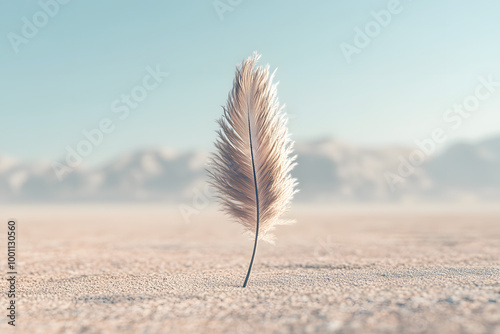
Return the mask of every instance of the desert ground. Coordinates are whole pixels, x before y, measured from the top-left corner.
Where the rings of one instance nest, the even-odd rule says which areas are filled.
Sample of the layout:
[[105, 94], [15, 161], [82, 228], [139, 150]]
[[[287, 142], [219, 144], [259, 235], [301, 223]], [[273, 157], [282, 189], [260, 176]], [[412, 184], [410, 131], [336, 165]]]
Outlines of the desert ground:
[[[297, 224], [278, 227], [276, 246], [260, 242], [248, 288], [241, 288], [254, 245], [238, 226], [212, 207], [201, 209], [185, 220], [176, 205], [124, 205], [2, 206], [1, 242], [6, 248], [7, 219], [16, 217], [18, 224], [18, 249], [17, 316], [15, 329], [7, 325], [7, 316], [2, 316], [0, 333], [372, 333], [500, 333], [500, 209], [467, 209], [460, 206], [438, 207], [374, 207], [338, 206], [334, 208], [297, 206], [287, 216], [297, 220]], [[6, 293], [0, 293], [0, 304], [5, 313], [8, 301]], [[6, 251], [1, 253], [2, 268], [6, 268]]]

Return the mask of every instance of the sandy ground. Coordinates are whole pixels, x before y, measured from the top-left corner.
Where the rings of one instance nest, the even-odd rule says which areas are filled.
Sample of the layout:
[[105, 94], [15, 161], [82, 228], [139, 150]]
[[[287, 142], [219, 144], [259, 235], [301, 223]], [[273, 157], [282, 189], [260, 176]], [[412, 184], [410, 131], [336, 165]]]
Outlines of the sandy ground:
[[[500, 333], [500, 211], [395, 210], [363, 209], [333, 210], [314, 208], [297, 208], [288, 215], [299, 220], [296, 225], [279, 227], [277, 246], [260, 243], [249, 285], [246, 289], [241, 288], [251, 252], [252, 242], [242, 235], [240, 228], [212, 209], [205, 209], [185, 222], [176, 207], [119, 205], [113, 206], [63, 206], [3, 207], [0, 212], [18, 219], [19, 240], [17, 297], [18, 313], [15, 331], [8, 324], [4, 315], [0, 324], [0, 333]], [[6, 217], [2, 217], [1, 242], [6, 245]], [[4, 314], [7, 301], [6, 293], [1, 293], [0, 303]], [[0, 261], [5, 269], [6, 253], [2, 251]]]

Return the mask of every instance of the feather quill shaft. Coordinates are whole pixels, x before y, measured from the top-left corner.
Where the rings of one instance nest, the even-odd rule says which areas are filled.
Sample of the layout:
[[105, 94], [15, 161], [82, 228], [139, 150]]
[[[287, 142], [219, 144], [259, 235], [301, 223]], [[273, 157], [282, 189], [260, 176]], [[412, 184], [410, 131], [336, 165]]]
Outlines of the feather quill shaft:
[[250, 235], [254, 236], [254, 249], [243, 287], [246, 287], [251, 271], [259, 238], [272, 243], [273, 237], [270, 232], [276, 225], [290, 223], [279, 218], [287, 210], [296, 191], [296, 180], [291, 177], [290, 173], [294, 166], [295, 156], [292, 156], [293, 144], [289, 137], [286, 125], [287, 118], [277, 99], [276, 84], [272, 84], [273, 76], [269, 74], [268, 68], [256, 67], [255, 65], [260, 56], [255, 54], [238, 66], [232, 90], [229, 95], [227, 106], [223, 108], [223, 116], [217, 121], [221, 129], [217, 131], [216, 152], [212, 155], [209, 165], [210, 182], [215, 188], [223, 210], [241, 224]]
[[248, 113], [249, 136], [250, 140], [250, 150], [252, 163], [252, 167], [254, 180], [255, 195], [256, 201], [256, 226], [255, 235], [254, 246], [251, 259], [245, 280], [243, 286], [246, 287], [251, 271], [256, 251], [258, 239], [259, 225], [259, 219], [260, 215], [259, 208], [259, 203], [258, 188], [256, 175], [253, 149], [251, 131], [250, 118]]

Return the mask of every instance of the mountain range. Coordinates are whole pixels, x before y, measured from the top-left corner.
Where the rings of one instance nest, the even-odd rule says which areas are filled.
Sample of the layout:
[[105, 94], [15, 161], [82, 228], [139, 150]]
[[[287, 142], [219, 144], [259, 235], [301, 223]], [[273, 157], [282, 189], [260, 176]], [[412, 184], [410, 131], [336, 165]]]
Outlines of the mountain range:
[[[297, 164], [292, 174], [298, 179], [300, 191], [295, 198], [300, 202], [318, 202], [327, 203], [331, 201], [351, 202], [384, 201], [495, 201], [500, 199], [500, 136], [474, 143], [466, 142], [456, 143], [436, 154], [425, 158], [423, 163], [414, 164], [411, 159], [418, 147], [390, 147], [376, 148], [354, 146], [334, 139], [324, 139], [296, 144]], [[62, 181], [57, 178], [50, 161], [31, 163], [22, 162], [8, 157], [0, 157], [0, 200], [6, 203], [41, 202], [126, 202], [130, 201], [151, 202], [161, 201], [178, 203], [188, 201], [201, 194], [210, 194], [211, 190], [206, 184], [205, 165], [209, 154], [205, 152], [176, 152], [166, 149], [148, 149], [124, 155], [102, 166], [90, 169], [76, 169], [65, 177]]]

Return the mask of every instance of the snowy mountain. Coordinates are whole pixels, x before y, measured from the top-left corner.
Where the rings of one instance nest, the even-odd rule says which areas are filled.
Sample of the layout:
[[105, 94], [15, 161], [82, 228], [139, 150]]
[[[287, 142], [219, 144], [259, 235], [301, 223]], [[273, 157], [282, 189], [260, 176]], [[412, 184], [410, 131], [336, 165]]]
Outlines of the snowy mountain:
[[[500, 137], [476, 143], [457, 143], [435, 156], [428, 158], [421, 166], [409, 166], [408, 162], [416, 147], [361, 148], [335, 140], [325, 139], [296, 145], [297, 159], [298, 164], [293, 173], [298, 180], [300, 191], [297, 195], [297, 201], [310, 202], [350, 201], [455, 200], [459, 199], [500, 200]], [[123, 156], [99, 168], [74, 170], [61, 181], [57, 178], [50, 161], [29, 164], [6, 157], [0, 157], [0, 198], [4, 203], [29, 202], [82, 202], [158, 201], [179, 202], [192, 199], [195, 193], [203, 192], [207, 193], [205, 165], [208, 153], [178, 153], [164, 149], [140, 151]]]

